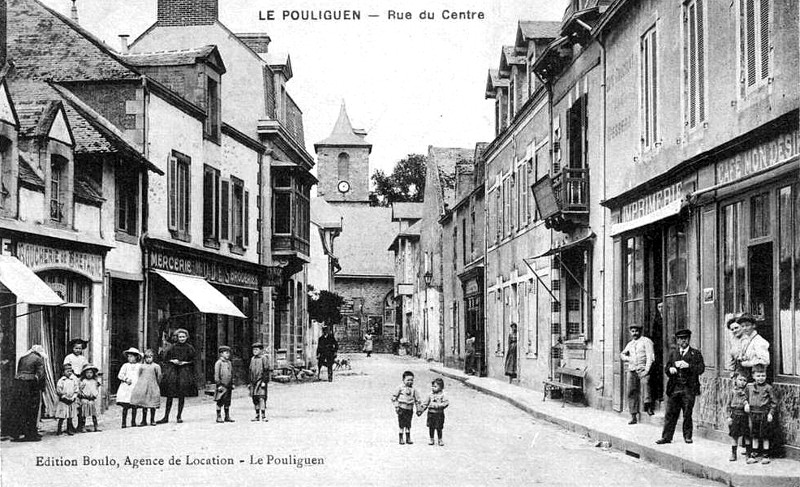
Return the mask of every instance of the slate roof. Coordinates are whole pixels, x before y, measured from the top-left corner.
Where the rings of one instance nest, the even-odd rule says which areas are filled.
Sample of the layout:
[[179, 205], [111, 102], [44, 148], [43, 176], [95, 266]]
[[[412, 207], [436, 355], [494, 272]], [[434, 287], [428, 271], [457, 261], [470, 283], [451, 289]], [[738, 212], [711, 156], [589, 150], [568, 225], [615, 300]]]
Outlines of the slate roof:
[[517, 48], [514, 46], [503, 46], [502, 50], [501, 61], [501, 67], [509, 65], [524, 65], [526, 61], [525, 55], [517, 52]]
[[322, 228], [341, 228], [342, 224], [342, 215], [340, 211], [321, 197], [312, 197], [310, 203], [310, 216], [311, 222]]
[[7, 0], [7, 55], [15, 64], [15, 77], [30, 79], [65, 81], [96, 80], [135, 80], [140, 78], [140, 74], [122, 61], [116, 53], [99, 39], [68, 18], [45, 6], [37, 0]]
[[18, 177], [21, 183], [38, 188], [44, 189], [44, 181], [35, 171], [22, 153], [19, 153], [19, 172]]
[[495, 89], [498, 87], [508, 87], [510, 83], [509, 79], [505, 78], [501, 78], [499, 70], [495, 69], [489, 69], [488, 72], [486, 87], [486, 98], [495, 98]]
[[420, 220], [397, 234], [392, 241], [389, 247], [389, 251], [395, 251], [398, 243], [401, 238], [406, 238], [416, 240], [420, 239], [421, 233], [422, 221]]
[[396, 233], [396, 224], [391, 223], [391, 208], [372, 206], [361, 204], [337, 204], [333, 205], [343, 216], [343, 226], [341, 234], [337, 239], [335, 245], [337, 257], [342, 268], [338, 275], [379, 276], [390, 277], [394, 275], [394, 259], [388, 249]]
[[437, 176], [432, 179], [437, 191], [441, 194], [444, 207], [439, 209], [441, 213], [448, 208], [452, 208], [455, 201], [455, 170], [457, 164], [462, 165], [466, 163], [472, 163], [474, 152], [474, 148], [470, 149], [464, 148], [446, 148], [430, 146], [428, 151], [427, 166], [427, 171], [434, 171]]
[[[9, 87], [15, 98], [21, 125], [20, 136], [45, 135], [59, 106], [63, 106], [75, 141], [74, 153], [79, 154], [116, 153], [145, 166], [159, 174], [164, 173], [144, 157], [127, 137], [109, 121], [64, 87], [36, 81], [12, 80]], [[21, 107], [25, 122], [20, 112]]]
[[141, 67], [172, 66], [191, 65], [208, 61], [215, 69], [224, 74], [226, 70], [220, 54], [215, 45], [206, 45], [206, 46], [188, 49], [151, 52], [141, 52], [120, 54], [120, 57], [133, 66]]
[[545, 21], [519, 21], [519, 33], [525, 40], [534, 39], [553, 39], [560, 36], [561, 22]]
[[356, 132], [353, 128], [346, 111], [345, 104], [342, 103], [339, 116], [335, 125], [329, 137], [315, 144], [315, 150], [322, 146], [365, 146], [371, 149], [372, 145], [364, 140], [364, 136]]
[[421, 219], [423, 216], [424, 203], [419, 202], [397, 202], [392, 204], [392, 220], [395, 221], [402, 220]]

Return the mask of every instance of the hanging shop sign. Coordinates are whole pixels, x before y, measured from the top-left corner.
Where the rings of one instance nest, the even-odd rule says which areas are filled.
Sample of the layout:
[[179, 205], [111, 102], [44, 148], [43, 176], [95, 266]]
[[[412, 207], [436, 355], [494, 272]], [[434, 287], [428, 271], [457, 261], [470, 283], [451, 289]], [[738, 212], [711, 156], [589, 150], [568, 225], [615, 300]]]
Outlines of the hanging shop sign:
[[796, 129], [761, 143], [747, 150], [740, 152], [733, 156], [719, 161], [716, 166], [716, 174], [717, 184], [723, 184], [739, 180], [788, 160], [800, 154], [800, 132]]
[[103, 256], [96, 254], [55, 248], [24, 242], [17, 242], [17, 258], [35, 272], [51, 269], [60, 269], [71, 270], [87, 276], [93, 281], [98, 282], [102, 281], [103, 271]]

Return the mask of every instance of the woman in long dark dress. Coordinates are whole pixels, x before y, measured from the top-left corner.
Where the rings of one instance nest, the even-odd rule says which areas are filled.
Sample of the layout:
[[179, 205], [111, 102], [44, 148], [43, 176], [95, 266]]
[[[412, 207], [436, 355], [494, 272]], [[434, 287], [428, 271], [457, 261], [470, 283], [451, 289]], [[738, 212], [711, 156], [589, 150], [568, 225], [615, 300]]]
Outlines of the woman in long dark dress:
[[518, 339], [517, 334], [517, 325], [512, 322], [508, 338], [508, 346], [505, 359], [505, 375], [509, 376], [509, 383], [511, 383], [513, 379], [517, 377], [518, 369], [518, 352], [517, 343]]
[[37, 344], [32, 346], [30, 350], [19, 359], [15, 379], [15, 422], [12, 435], [12, 441], [40, 441], [41, 437], [37, 431], [39, 411], [42, 391], [45, 381], [45, 367], [44, 360], [48, 358], [43, 347]]
[[161, 395], [166, 398], [166, 404], [164, 417], [156, 423], [163, 424], [168, 422], [174, 398], [178, 398], [177, 422], [182, 423], [182, 412], [184, 407], [185, 397], [193, 397], [198, 395], [194, 371], [194, 364], [196, 357], [195, 348], [187, 342], [189, 335], [188, 331], [182, 328], [175, 331], [176, 343], [165, 352], [164, 359], [165, 368], [161, 388]]

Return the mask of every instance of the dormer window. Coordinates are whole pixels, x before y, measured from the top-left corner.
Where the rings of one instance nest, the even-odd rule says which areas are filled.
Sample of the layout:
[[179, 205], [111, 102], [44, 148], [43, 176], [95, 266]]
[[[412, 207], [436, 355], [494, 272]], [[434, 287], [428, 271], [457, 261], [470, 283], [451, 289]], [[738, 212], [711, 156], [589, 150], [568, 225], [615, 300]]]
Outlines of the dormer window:
[[220, 139], [221, 119], [221, 111], [219, 83], [208, 76], [207, 81], [206, 102], [207, 114], [205, 126], [205, 137], [218, 143]]
[[510, 81], [509, 88], [508, 111], [508, 124], [510, 125], [514, 117], [515, 113], [515, 98], [516, 92], [515, 79], [512, 73], [512, 78]]

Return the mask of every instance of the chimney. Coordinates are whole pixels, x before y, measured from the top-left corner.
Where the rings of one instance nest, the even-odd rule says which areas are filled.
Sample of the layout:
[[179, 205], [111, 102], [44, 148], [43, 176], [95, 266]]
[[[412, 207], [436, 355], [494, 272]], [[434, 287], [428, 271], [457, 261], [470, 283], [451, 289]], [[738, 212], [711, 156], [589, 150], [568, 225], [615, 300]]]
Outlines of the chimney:
[[218, 0], [158, 0], [157, 7], [157, 23], [161, 26], [187, 26], [210, 25], [218, 21]]
[[258, 54], [265, 54], [269, 52], [268, 49], [271, 39], [266, 33], [239, 33], [235, 36], [244, 43], [251, 49]]
[[129, 38], [129, 34], [119, 34], [118, 36], [120, 40], [120, 51], [118, 51], [122, 54], [128, 54], [129, 50], [128, 42]]
[[77, 24], [79, 23], [78, 14], [76, 3], [76, 0], [72, 0], [71, 15], [71, 19]]

